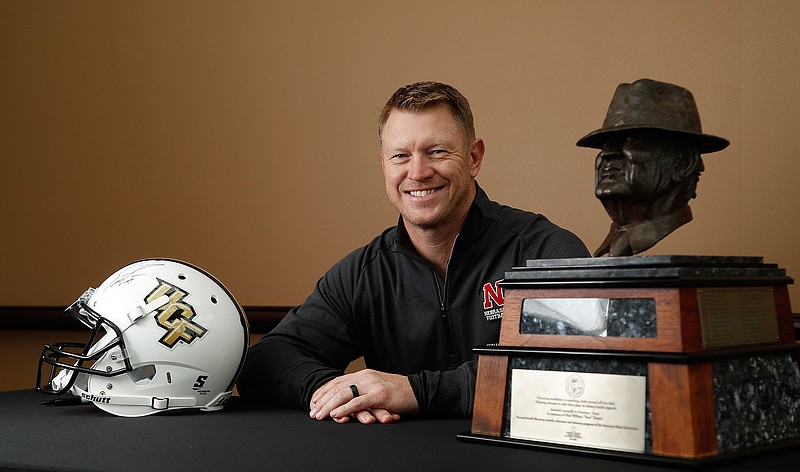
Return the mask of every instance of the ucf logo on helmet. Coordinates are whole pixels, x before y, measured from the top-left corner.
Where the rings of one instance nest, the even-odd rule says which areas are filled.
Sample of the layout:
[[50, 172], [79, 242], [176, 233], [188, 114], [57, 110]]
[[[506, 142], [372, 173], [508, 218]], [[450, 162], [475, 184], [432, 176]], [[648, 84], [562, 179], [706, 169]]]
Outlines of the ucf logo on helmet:
[[155, 317], [156, 324], [168, 332], [158, 341], [171, 349], [180, 341], [190, 345], [197, 338], [202, 337], [208, 330], [192, 320], [196, 315], [192, 306], [182, 300], [189, 294], [159, 278], [160, 285], [146, 297], [145, 301], [149, 303], [164, 295], [169, 296], [169, 301], [157, 310]]

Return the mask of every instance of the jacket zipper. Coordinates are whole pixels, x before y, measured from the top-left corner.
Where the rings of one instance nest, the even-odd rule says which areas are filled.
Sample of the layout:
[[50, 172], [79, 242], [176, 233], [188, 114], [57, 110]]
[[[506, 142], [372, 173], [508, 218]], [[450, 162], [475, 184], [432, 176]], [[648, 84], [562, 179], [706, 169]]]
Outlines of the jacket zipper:
[[450, 324], [448, 317], [447, 303], [447, 280], [449, 276], [449, 266], [458, 236], [456, 235], [447, 263], [444, 281], [443, 280], [444, 288], [440, 287], [438, 276], [434, 268], [432, 271], [436, 283], [437, 293], [440, 305], [440, 319], [442, 323], [446, 339], [448, 355], [448, 364], [450, 368], [454, 368], [458, 366], [457, 356], [455, 350], [455, 345]]

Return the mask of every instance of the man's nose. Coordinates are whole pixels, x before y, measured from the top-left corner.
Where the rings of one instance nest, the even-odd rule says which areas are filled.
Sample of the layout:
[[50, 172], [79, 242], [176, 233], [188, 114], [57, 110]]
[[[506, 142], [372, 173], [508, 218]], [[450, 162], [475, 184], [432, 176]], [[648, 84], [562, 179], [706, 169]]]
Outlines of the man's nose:
[[410, 160], [410, 166], [408, 176], [411, 180], [420, 181], [431, 177], [434, 173], [430, 160], [427, 156], [413, 155]]

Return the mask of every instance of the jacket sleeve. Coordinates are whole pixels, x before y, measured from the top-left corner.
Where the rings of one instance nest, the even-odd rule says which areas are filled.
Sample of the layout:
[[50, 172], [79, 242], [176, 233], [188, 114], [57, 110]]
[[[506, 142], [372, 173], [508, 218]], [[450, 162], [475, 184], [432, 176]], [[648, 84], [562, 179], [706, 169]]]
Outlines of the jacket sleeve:
[[440, 417], [458, 417], [467, 418], [471, 417], [473, 408], [477, 361], [469, 361], [452, 370], [438, 371], [430, 371], [424, 370], [419, 373], [408, 376], [412, 388], [419, 404], [419, 416]]
[[346, 288], [346, 278], [339, 276], [347, 270], [337, 266], [332, 269], [318, 282], [314, 291], [302, 305], [291, 310], [278, 325], [251, 348], [236, 387], [241, 396], [272, 404], [308, 409], [311, 397], [318, 387], [330, 379], [342, 375], [348, 364], [360, 355], [348, 302], [350, 297]]

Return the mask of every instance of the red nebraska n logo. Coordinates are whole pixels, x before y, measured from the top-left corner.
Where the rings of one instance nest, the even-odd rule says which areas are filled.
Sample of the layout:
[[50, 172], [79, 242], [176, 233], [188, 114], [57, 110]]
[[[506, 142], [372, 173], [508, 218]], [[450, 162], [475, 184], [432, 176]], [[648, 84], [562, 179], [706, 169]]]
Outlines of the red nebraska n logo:
[[504, 298], [503, 291], [500, 285], [503, 279], [500, 279], [493, 284], [491, 283], [487, 283], [483, 285], [483, 309], [489, 309], [494, 306], [501, 307], [504, 305]]

